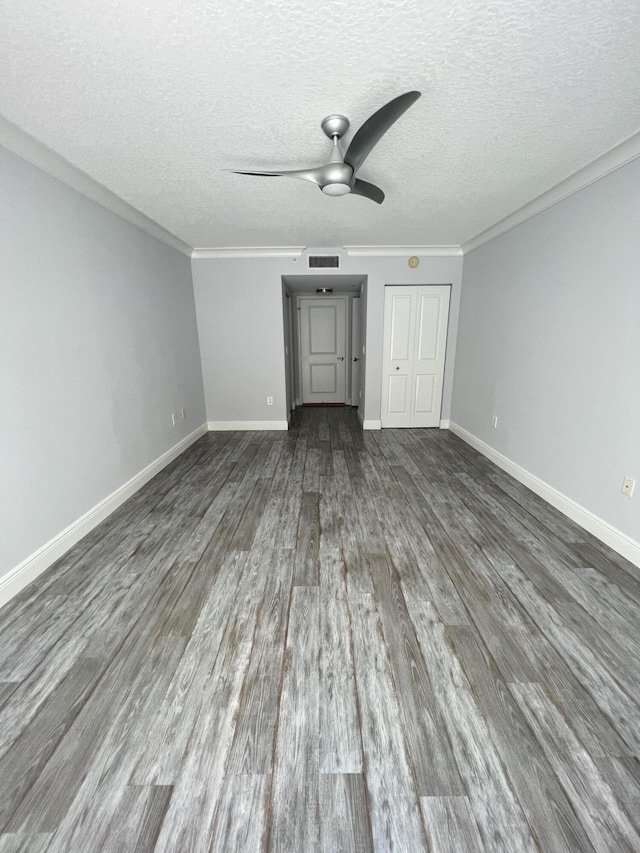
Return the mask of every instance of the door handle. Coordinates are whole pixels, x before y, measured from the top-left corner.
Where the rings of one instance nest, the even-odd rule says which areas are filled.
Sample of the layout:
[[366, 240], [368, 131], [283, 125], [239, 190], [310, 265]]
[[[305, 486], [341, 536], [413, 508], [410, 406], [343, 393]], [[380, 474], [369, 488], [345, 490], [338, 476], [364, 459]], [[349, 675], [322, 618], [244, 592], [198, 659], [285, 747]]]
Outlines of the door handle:
[[353, 362], [355, 362], [359, 361], [359, 358], [357, 357], [353, 357]]
[[337, 357], [337, 360], [344, 361], [344, 357]]

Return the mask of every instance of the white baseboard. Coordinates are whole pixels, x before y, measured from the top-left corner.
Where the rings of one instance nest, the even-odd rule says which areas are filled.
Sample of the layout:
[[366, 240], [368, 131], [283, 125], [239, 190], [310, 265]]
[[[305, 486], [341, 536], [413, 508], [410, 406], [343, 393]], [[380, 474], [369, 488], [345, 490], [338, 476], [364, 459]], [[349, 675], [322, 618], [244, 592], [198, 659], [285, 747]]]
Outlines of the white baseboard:
[[208, 431], [245, 431], [282, 430], [288, 430], [288, 422], [284, 420], [282, 421], [212, 421], [208, 422]]
[[440, 420], [439, 427], [441, 429], [450, 429], [450, 421], [448, 420]]
[[542, 480], [517, 464], [454, 422], [450, 422], [449, 428], [452, 432], [545, 500], [635, 565], [640, 567], [640, 543], [630, 537]]
[[207, 432], [206, 423], [183, 439], [151, 463], [44, 545], [0, 578], [0, 608], [5, 604], [108, 516], [199, 438]]
[[363, 422], [363, 430], [381, 430], [381, 421], [373, 419], [364, 419]]

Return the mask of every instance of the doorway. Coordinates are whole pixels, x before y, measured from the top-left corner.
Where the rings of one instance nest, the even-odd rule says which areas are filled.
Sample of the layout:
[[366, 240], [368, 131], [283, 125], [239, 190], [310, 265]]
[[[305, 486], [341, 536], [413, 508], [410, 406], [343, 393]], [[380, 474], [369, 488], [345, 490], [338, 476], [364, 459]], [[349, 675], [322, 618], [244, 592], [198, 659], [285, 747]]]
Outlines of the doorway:
[[324, 272], [310, 275], [282, 276], [283, 300], [290, 308], [291, 334], [285, 344], [286, 371], [293, 376], [293, 391], [290, 403], [291, 409], [304, 404], [358, 406], [364, 393], [358, 386], [364, 371], [365, 318], [359, 308], [367, 276]]

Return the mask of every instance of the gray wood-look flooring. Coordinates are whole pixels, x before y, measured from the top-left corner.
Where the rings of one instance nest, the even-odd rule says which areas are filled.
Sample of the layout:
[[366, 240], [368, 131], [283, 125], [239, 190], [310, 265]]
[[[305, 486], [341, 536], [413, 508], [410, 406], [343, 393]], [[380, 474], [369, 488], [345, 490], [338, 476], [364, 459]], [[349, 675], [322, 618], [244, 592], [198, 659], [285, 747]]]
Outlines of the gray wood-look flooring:
[[0, 612], [0, 851], [359, 851], [639, 851], [640, 841], [640, 572], [447, 432], [432, 430], [361, 431], [353, 409], [299, 409], [289, 432], [207, 434]]

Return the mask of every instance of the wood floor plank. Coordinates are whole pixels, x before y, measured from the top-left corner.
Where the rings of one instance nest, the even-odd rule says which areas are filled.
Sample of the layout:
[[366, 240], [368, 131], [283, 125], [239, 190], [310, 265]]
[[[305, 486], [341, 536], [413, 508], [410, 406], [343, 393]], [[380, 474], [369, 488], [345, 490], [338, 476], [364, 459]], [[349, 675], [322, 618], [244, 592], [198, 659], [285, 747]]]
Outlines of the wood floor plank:
[[[134, 553], [144, 539], [153, 529], [155, 525], [147, 521], [138, 522], [139, 515], [148, 516], [149, 507], [136, 513], [120, 524], [111, 516], [99, 525], [51, 566], [37, 581], [30, 584], [0, 610], [0, 633], [23, 613], [33, 607], [40, 609], [53, 584], [59, 584], [60, 594], [67, 594], [70, 585], [75, 591], [78, 584], [78, 561], [82, 560], [86, 564], [90, 565], [102, 555], [114, 560], [114, 549], [124, 547], [127, 553]], [[67, 573], [73, 571], [74, 582], [65, 586]], [[85, 571], [84, 576], [90, 581], [93, 574]]]
[[347, 586], [349, 595], [371, 594], [374, 589], [368, 564], [369, 558], [369, 553], [366, 549], [366, 539], [361, 528], [357, 511], [354, 505], [348, 501], [341, 502], [343, 524], [341, 530], [341, 537], [343, 556], [347, 572]]
[[374, 849], [369, 815], [366, 785], [361, 774], [322, 774], [320, 778], [320, 830], [321, 838], [320, 849], [325, 853], [335, 853], [335, 851], [349, 851], [349, 853], [373, 853]]
[[40, 833], [33, 835], [23, 835], [15, 833], [10, 833], [6, 834], [0, 834], [0, 853], [44, 853], [47, 849], [51, 838], [50, 834], [44, 833]]
[[[51, 647], [56, 643], [66, 627], [66, 619], [59, 617], [66, 607], [73, 612], [72, 618], [77, 616], [77, 606], [73, 603], [69, 604], [67, 596], [53, 595], [43, 600], [43, 607], [37, 612], [20, 617], [13, 622], [10, 636], [3, 638], [2, 655], [0, 662], [0, 678], [4, 681], [22, 681], [37, 664], [37, 660]], [[33, 630], [33, 622], [34, 616], [43, 627], [35, 636]]]
[[229, 546], [231, 550], [250, 550], [260, 521], [260, 514], [270, 487], [270, 480], [259, 477], [256, 482], [244, 509]]
[[453, 796], [463, 794], [463, 784], [449, 743], [439, 719], [440, 710], [435, 697], [428, 667], [422, 655], [399, 579], [391, 561], [382, 557], [372, 557], [370, 561], [376, 602], [396, 689], [401, 697], [400, 712], [404, 729], [409, 761], [413, 771], [418, 796]]
[[[467, 534], [464, 521], [444, 505], [440, 492], [435, 494], [434, 506], [429, 506], [404, 468], [396, 468], [395, 473], [403, 488], [417, 506], [423, 526], [432, 543], [441, 563], [453, 581], [466, 609], [474, 623], [491, 644], [492, 654], [509, 680], [535, 680], [540, 676], [535, 662], [523, 651], [521, 645], [513, 642], [513, 636], [506, 628], [503, 615], [504, 602], [487, 583], [487, 579], [494, 573], [493, 568], [488, 562], [482, 548]], [[435, 505], [441, 511], [442, 518], [436, 514]]]
[[13, 682], [9, 681], [0, 682], [0, 709], [4, 705], [7, 699], [13, 694], [20, 684], [21, 682], [17, 681]]
[[391, 508], [391, 513], [387, 512], [383, 503], [380, 513], [381, 522], [385, 528], [387, 545], [397, 568], [405, 570], [401, 578], [408, 595], [434, 603], [443, 621], [449, 624], [466, 624], [470, 620], [453, 582], [441, 563], [429, 538], [414, 511], [413, 490], [408, 496], [403, 490], [386, 458], [377, 458], [373, 466], [383, 482], [387, 505]]
[[633, 757], [620, 758], [611, 756], [601, 756], [592, 758], [606, 784], [610, 787], [618, 801], [624, 809], [636, 832], [640, 833], [640, 759]]
[[300, 506], [295, 554], [294, 584], [301, 586], [318, 586], [319, 540], [320, 536], [319, 519], [319, 493], [315, 492], [303, 492]]
[[346, 573], [340, 551], [323, 552], [320, 564], [320, 626], [320, 676], [319, 768], [321, 773], [342, 774], [358, 774], [362, 772], [363, 759], [352, 647], [351, 626], [347, 602]]
[[601, 850], [640, 850], [640, 837], [617, 800], [612, 790], [600, 773], [593, 760], [581, 746], [562, 715], [539, 685], [528, 684], [510, 685], [511, 690], [549, 760], [553, 765], [559, 779], [582, 822], [595, 848]]
[[639, 607], [616, 583], [603, 576], [597, 569], [585, 568], [571, 574], [569, 589], [576, 600], [605, 628], [613, 628], [617, 637], [625, 638], [636, 646], [640, 645], [640, 639], [636, 635], [635, 631]]
[[557, 779], [554, 769], [548, 761], [545, 753], [530, 731], [497, 667], [481, 644], [478, 635], [467, 627], [456, 626], [445, 629], [445, 634], [455, 655], [461, 663], [479, 709], [487, 723], [492, 739], [513, 785], [530, 827], [543, 850], [564, 851], [588, 851], [592, 849], [590, 841]]
[[[64, 558], [49, 569], [42, 578], [42, 598], [32, 595], [24, 606], [12, 601], [0, 611], [0, 617], [6, 613], [13, 616], [7, 624], [11, 629], [11, 635], [5, 638], [0, 628], [0, 642], [6, 647], [16, 635], [22, 614], [27, 625], [40, 624], [47, 606], [46, 601], [53, 596], [69, 596], [89, 599], [105, 586], [107, 577], [117, 578], [120, 570], [139, 550], [156, 527], [147, 521], [124, 531], [120, 530], [106, 531], [95, 541], [88, 537], [87, 550], [83, 555], [81, 546], [76, 546], [73, 556], [65, 562]], [[5, 661], [16, 663], [16, 657], [7, 650]], [[27, 665], [27, 660], [20, 655], [18, 659], [23, 673]], [[34, 639], [42, 650], [45, 637], [38, 635]], [[104, 573], [95, 571], [95, 566], [104, 567]], [[77, 604], [71, 616], [78, 615]], [[63, 623], [64, 619], [58, 618], [56, 623]]]
[[276, 744], [275, 770], [271, 792], [271, 822], [267, 849], [273, 851], [297, 850], [312, 851], [319, 849], [319, 773], [318, 756], [319, 734], [319, 591], [317, 587], [293, 586], [286, 649], [285, 673], [282, 687]]
[[636, 754], [640, 753], [640, 731], [633, 721], [638, 713], [638, 706], [620, 686], [615, 677], [593, 653], [588, 644], [583, 643], [564, 622], [561, 615], [539, 594], [531, 582], [514, 567], [502, 567], [505, 578], [510, 580], [515, 593], [523, 605], [536, 619], [547, 635], [565, 657], [569, 659], [574, 670], [588, 689], [596, 703], [612, 721], [614, 726], [631, 750]]
[[[138, 618], [152, 591], [146, 572], [152, 571], [152, 563], [146, 563], [140, 576], [132, 572], [117, 572], [110, 581], [103, 578], [103, 585], [97, 584], [98, 590], [90, 600], [76, 602], [76, 621], [71, 621], [57, 643], [48, 651], [43, 650], [38, 664], [8, 699], [0, 711], [0, 754], [5, 752], [65, 677], [75, 661], [81, 657], [105, 660], [118, 648], [130, 627], [132, 621]], [[109, 638], [104, 636], [108, 630]]]
[[[233, 739], [241, 689], [249, 663], [257, 612], [254, 575], [251, 583], [241, 596], [236, 596], [210, 675], [201, 692], [198, 712], [187, 741], [182, 740], [181, 747], [186, 750], [179, 767], [171, 800], [156, 845], [156, 851], [197, 850], [208, 850], [211, 842], [214, 820], [224, 778], [224, 770]], [[191, 819], [194, 807], [198, 816], [197, 822]]]
[[445, 629], [429, 605], [408, 603], [411, 616], [425, 660], [429, 661], [436, 695], [441, 703], [443, 716], [460, 773], [465, 783], [466, 793], [483, 842], [488, 849], [510, 851], [533, 850], [537, 848], [520, 803], [494, 744], [485, 719], [474, 700], [473, 693], [458, 661], [445, 639]]
[[459, 853], [463, 851], [467, 853], [480, 853], [485, 849], [479, 834], [477, 825], [470, 809], [468, 798], [463, 796], [453, 797], [422, 797], [420, 801], [430, 850], [434, 853]]
[[320, 560], [324, 554], [330, 554], [341, 549], [341, 528], [343, 521], [340, 505], [340, 492], [332, 476], [321, 476], [320, 481], [320, 496], [319, 501], [320, 525], [319, 556]]
[[374, 591], [364, 555], [369, 553], [367, 540], [361, 525], [354, 492], [344, 451], [338, 450], [333, 452], [334, 482], [337, 493], [337, 506], [341, 519], [340, 532], [343, 557], [347, 571], [347, 586], [349, 595], [354, 594], [368, 594]]
[[[163, 640], [154, 643], [164, 613], [171, 608], [174, 596], [184, 585], [184, 577], [179, 573], [173, 574], [169, 572], [150, 601], [146, 619], [139, 631], [130, 632], [122, 645], [121, 654], [112, 661], [78, 713], [71, 728], [60, 741], [42, 773], [11, 816], [10, 827], [25, 830], [53, 831], [60, 825], [83, 782], [84, 776], [81, 769], [91, 757], [93, 768], [102, 766], [101, 749], [106, 742], [106, 751], [111, 752], [111, 732], [104, 724], [105, 716], [108, 720], [128, 712], [130, 708], [127, 698], [131, 690], [132, 701], [143, 702], [147, 692], [169, 678], [183, 650], [184, 642]], [[137, 688], [132, 682], [146, 668], [145, 678], [139, 680]], [[162, 678], [153, 680], [151, 676], [160, 667]], [[118, 734], [116, 747], [122, 749], [121, 738]]]
[[100, 845], [101, 851], [111, 851], [119, 853], [124, 850], [134, 850], [138, 853], [152, 853], [173, 790], [171, 786], [129, 786], [125, 789], [121, 802], [116, 810], [106, 835]]
[[282, 671], [293, 576], [293, 553], [289, 551], [274, 551], [270, 557], [262, 562], [261, 571], [271, 576], [267, 579], [264, 597], [260, 604], [249, 665], [240, 700], [233, 742], [226, 768], [227, 775], [241, 775], [263, 776], [273, 771], [274, 745]]
[[278, 469], [280, 460], [285, 442], [285, 438], [278, 440], [270, 439], [266, 445], [268, 452], [261, 471], [261, 477], [271, 480]]
[[256, 853], [265, 849], [267, 826], [267, 811], [269, 787], [269, 780], [266, 775], [245, 775], [227, 776], [223, 781], [219, 804], [216, 813], [209, 850], [213, 853], [227, 853], [231, 851], [246, 851], [246, 853]]
[[628, 628], [618, 632], [618, 641], [614, 641], [613, 617], [606, 628], [599, 624], [580, 604], [570, 605], [560, 604], [555, 608], [561, 615], [566, 626], [575, 636], [581, 640], [606, 667], [607, 671], [615, 674], [615, 679], [631, 698], [636, 698], [640, 703], [640, 692], [637, 688], [640, 684], [640, 648], [632, 636], [628, 636]]
[[212, 691], [211, 680], [237, 601], [244, 601], [249, 587], [257, 581], [257, 576], [247, 570], [248, 555], [229, 557], [213, 581], [195, 627], [160, 705], [157, 715], [151, 722], [149, 739], [141, 750], [130, 780], [135, 784], [177, 785], [192, 734], [204, 714], [203, 704], [208, 693]]
[[[79, 773], [71, 785], [62, 785], [62, 791], [55, 786], [56, 777], [64, 784], [67, 767], [76, 763], [75, 742], [63, 743], [39, 783], [40, 792], [47, 809], [42, 809], [50, 826], [57, 826], [50, 844], [50, 853], [58, 853], [79, 848], [89, 833], [97, 849], [122, 849], [122, 823], [128, 824], [130, 833], [136, 834], [137, 827], [155, 840], [171, 794], [171, 787], [145, 786], [130, 786], [129, 781], [139, 748], [146, 735], [146, 720], [159, 701], [184, 648], [184, 641], [180, 638], [159, 637], [147, 657], [141, 661], [129, 690], [119, 703], [110, 709], [110, 725], [101, 739], [94, 736], [94, 744], [87, 739], [87, 715], [78, 723], [80, 744], [90, 752], [96, 748], [84, 779]], [[26, 814], [33, 811], [33, 804], [27, 799], [19, 809]], [[141, 835], [140, 848], [150, 840]]]
[[320, 455], [319, 448], [310, 446], [307, 451], [305, 463], [303, 483], [303, 491], [307, 493], [318, 492], [319, 488], [320, 468]]
[[521, 505], [487, 478], [461, 474], [456, 477], [464, 487], [461, 497], [463, 501], [475, 510], [478, 517], [484, 522], [488, 520], [500, 528], [509, 530], [518, 541], [522, 545], [533, 555], [544, 561], [544, 565], [562, 564], [562, 569], [578, 567], [578, 561], [566, 537], [566, 531], [561, 529], [555, 531], [551, 528], [543, 528], [538, 520], [522, 510]]
[[373, 597], [369, 595], [352, 596], [349, 600], [353, 630], [353, 640], [357, 687], [360, 707], [363, 744], [374, 850], [418, 851], [426, 849], [426, 842], [411, 770], [407, 755], [399, 703], [383, 637], [382, 629]]
[[637, 568], [629, 565], [626, 561], [614, 552], [608, 550], [606, 554], [600, 549], [591, 544], [579, 542], [572, 546], [573, 550], [580, 558], [580, 564], [584, 567], [594, 568], [609, 580], [617, 584], [636, 605], [640, 605], [640, 581]]
[[241, 483], [247, 476], [253, 480], [252, 471], [252, 465], [257, 456], [257, 469], [263, 461], [258, 453], [265, 438], [264, 432], [253, 432], [248, 435], [246, 444], [241, 453], [236, 453], [232, 458], [235, 463], [230, 473], [228, 478], [230, 482]]
[[82, 659], [72, 666], [67, 676], [48, 702], [34, 718], [2, 758], [3, 772], [0, 776], [0, 832], [31, 832], [30, 828], [22, 826], [20, 820], [16, 818], [18, 807], [33, 787], [82, 708], [84, 702], [94, 688], [104, 667], [99, 662], [89, 659]]
[[292, 517], [286, 508], [291, 507], [299, 507], [302, 491], [302, 482], [298, 476], [291, 478], [295, 455], [295, 440], [288, 439], [283, 441], [277, 467], [271, 477], [271, 488], [265, 499], [255, 539], [259, 543], [268, 548], [294, 548], [297, 532], [297, 513]]
[[[437, 558], [430, 543], [421, 533], [415, 536], [414, 520], [410, 505], [390, 472], [385, 472], [384, 480], [379, 473], [380, 461], [374, 461], [368, 454], [362, 454], [361, 466], [368, 485], [372, 492], [372, 502], [378, 521], [382, 528], [386, 546], [398, 571], [403, 587], [407, 594], [425, 600], [433, 600], [434, 592], [429, 580], [442, 573], [440, 567], [436, 566]], [[456, 614], [466, 622], [466, 615]]]

